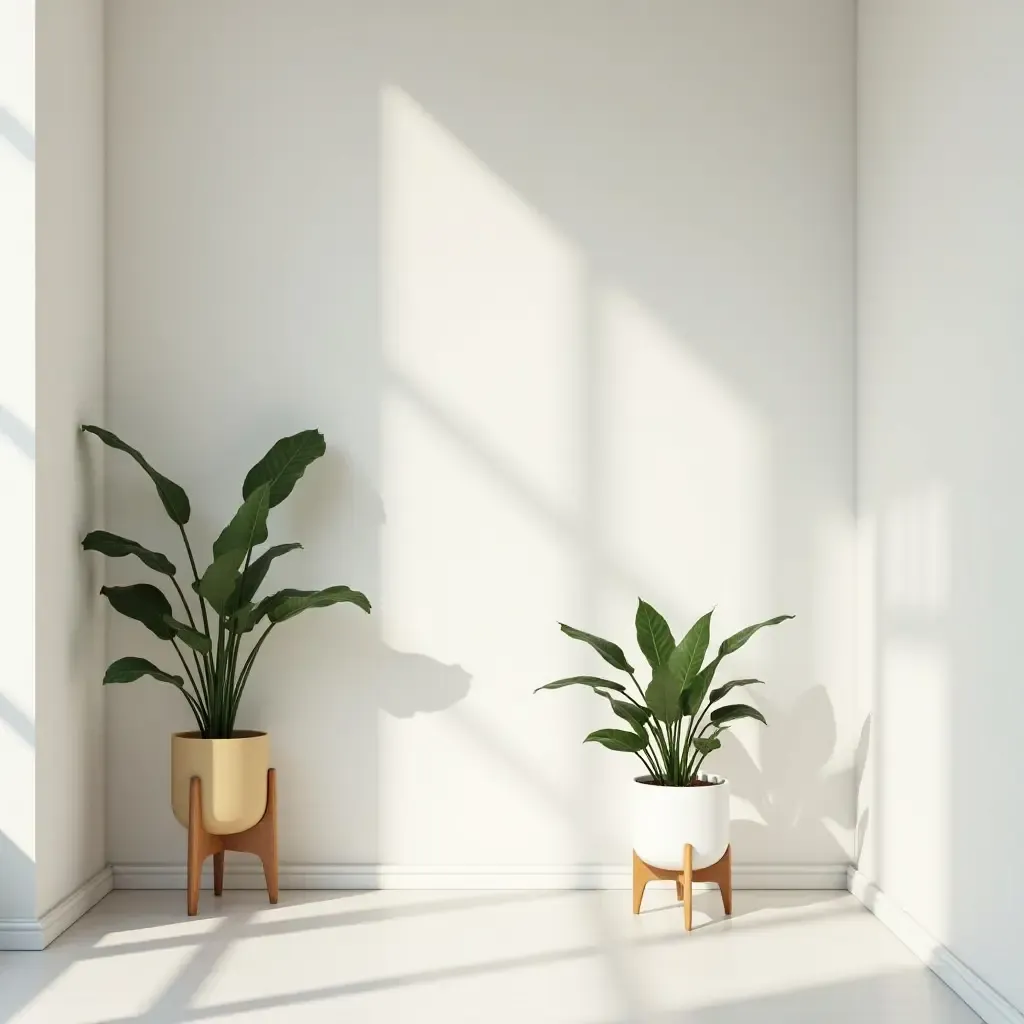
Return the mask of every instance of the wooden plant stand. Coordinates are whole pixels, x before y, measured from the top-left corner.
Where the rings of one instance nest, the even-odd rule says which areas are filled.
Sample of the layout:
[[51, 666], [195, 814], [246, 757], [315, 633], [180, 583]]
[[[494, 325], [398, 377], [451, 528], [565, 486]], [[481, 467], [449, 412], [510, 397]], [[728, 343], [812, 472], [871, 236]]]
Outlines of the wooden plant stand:
[[719, 886], [725, 914], [732, 915], [732, 885], [731, 844], [718, 862], [705, 868], [693, 870], [693, 847], [686, 843], [683, 853], [683, 870], [665, 869], [648, 865], [633, 851], [633, 913], [639, 914], [645, 888], [649, 881], [675, 879], [677, 899], [683, 901], [685, 929], [692, 930], [692, 882], [711, 881]]
[[257, 824], [242, 832], [225, 835], [211, 834], [204, 829], [203, 822], [200, 778], [194, 775], [190, 781], [187, 880], [187, 907], [189, 916], [197, 915], [202, 869], [206, 858], [212, 854], [214, 858], [214, 894], [219, 897], [223, 891], [225, 850], [255, 853], [262, 861], [270, 904], [278, 903], [278, 862], [276, 808], [276, 773], [274, 767], [267, 771], [267, 802], [263, 817]]

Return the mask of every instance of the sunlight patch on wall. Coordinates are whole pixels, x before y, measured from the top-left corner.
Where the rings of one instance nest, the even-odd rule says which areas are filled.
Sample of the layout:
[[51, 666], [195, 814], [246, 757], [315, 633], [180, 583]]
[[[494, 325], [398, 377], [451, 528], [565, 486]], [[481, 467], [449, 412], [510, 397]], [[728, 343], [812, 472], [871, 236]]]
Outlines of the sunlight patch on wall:
[[404, 92], [391, 86], [382, 96], [382, 237], [383, 341], [387, 364], [427, 394], [468, 438], [497, 455], [539, 500], [564, 512], [573, 512], [578, 498], [580, 319], [581, 260], [575, 250], [545, 220]]
[[17, 873], [23, 857], [5, 857], [11, 847], [33, 862], [35, 839], [35, 753], [32, 733], [35, 716], [35, 476], [34, 451], [35, 394], [35, 167], [33, 162], [35, 94], [34, 4], [27, 0], [1, 0], [0, 5], [0, 475], [4, 482], [0, 514], [0, 529], [9, 540], [4, 553], [5, 596], [2, 609], [3, 668], [0, 674], [0, 777], [17, 782], [7, 786], [0, 802], [0, 918], [31, 883], [31, 876]]
[[951, 907], [935, 905], [936, 894], [952, 893], [951, 837], [953, 824], [950, 797], [952, 787], [950, 739], [952, 727], [948, 662], [943, 640], [895, 636], [884, 642], [880, 669], [881, 697], [878, 720], [881, 753], [875, 765], [884, 765], [884, 773], [876, 781], [881, 792], [880, 835], [903, 835], [910, 820], [917, 839], [914, 850], [930, 850], [929, 858], [901, 857], [896, 850], [886, 857], [880, 882], [884, 889], [901, 892], [906, 909], [913, 914], [917, 907], [930, 907], [936, 914], [931, 920], [945, 929]]
[[[458, 806], [501, 804], [509, 821], [534, 823], [533, 835], [558, 835], [547, 818], [552, 803], [537, 799], [536, 786], [571, 786], [580, 752], [564, 740], [579, 709], [572, 700], [541, 703], [530, 691], [568, 667], [574, 653], [556, 627], [578, 605], [579, 543], [574, 531], [580, 505], [582, 456], [580, 364], [585, 341], [581, 331], [582, 262], [576, 251], [546, 221], [402, 90], [390, 86], [381, 99], [382, 307], [384, 382], [381, 404], [381, 483], [384, 511], [380, 620], [385, 643], [462, 668], [472, 679], [463, 704], [491, 740], [486, 759], [452, 714], [417, 714], [414, 721], [382, 715], [379, 725], [379, 854], [382, 860], [485, 860], [496, 839], [478, 821], [454, 814], [439, 828], [437, 793], [455, 794]], [[570, 846], [533, 852], [525, 834], [507, 837], [509, 856], [566, 857]], [[539, 762], [544, 766], [530, 779], [520, 766]]]
[[887, 608], [894, 610], [930, 612], [942, 611], [948, 605], [951, 587], [951, 531], [948, 488], [935, 482], [916, 492], [890, 504], [885, 514], [883, 541], [882, 597]]
[[599, 500], [602, 536], [616, 559], [636, 567], [637, 573], [663, 593], [681, 594], [688, 605], [682, 611], [693, 618], [732, 595], [744, 594], [746, 608], [728, 608], [728, 615], [763, 608], [770, 560], [770, 492], [767, 479], [767, 438], [764, 425], [686, 346], [626, 292], [612, 286], [600, 294], [597, 305], [602, 357], [598, 367], [599, 391], [597, 425], [602, 462]]

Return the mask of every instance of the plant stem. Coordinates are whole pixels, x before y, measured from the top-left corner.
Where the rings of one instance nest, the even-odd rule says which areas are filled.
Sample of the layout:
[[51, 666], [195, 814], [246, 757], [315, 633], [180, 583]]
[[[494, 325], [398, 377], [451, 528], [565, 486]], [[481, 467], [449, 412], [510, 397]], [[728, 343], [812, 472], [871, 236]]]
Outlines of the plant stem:
[[637, 756], [642, 762], [648, 772], [654, 780], [659, 780], [660, 774], [650, 760], [645, 755], [643, 751], [636, 752]]
[[214, 703], [216, 707], [215, 716], [215, 727], [217, 732], [222, 734], [220, 738], [230, 738], [224, 734], [224, 722], [226, 706], [225, 698], [225, 631], [222, 615], [218, 621], [218, 633], [214, 683], [213, 689]]
[[[658, 746], [660, 750], [667, 770], [670, 768], [670, 762], [669, 749], [667, 743], [667, 738], [662, 730], [660, 721], [652, 714], [650, 721]], [[630, 670], [629, 674], [639, 694], [644, 702], [641, 706], [646, 707], [646, 698], [644, 692], [636, 678], [634, 673]]]
[[[185, 595], [175, 577], [170, 576], [172, 583], [178, 594], [192, 629], [198, 631], [197, 626], [190, 607]], [[199, 679], [203, 682], [205, 691], [205, 681], [201, 667], [198, 653], [193, 648], [192, 653]]]
[[237, 708], [257, 655], [260, 649], [274, 627], [277, 623], [271, 623], [264, 632], [249, 653], [245, 661], [236, 686], [232, 701], [234, 713], [237, 713]]
[[[192, 549], [183, 525], [178, 523], [181, 535], [187, 554], [195, 582], [198, 586], [200, 579]], [[207, 698], [208, 707], [212, 705], [212, 690], [215, 683], [215, 673], [213, 661], [209, 654], [204, 654], [204, 662], [206, 666], [206, 675], [209, 682]], [[199, 595], [200, 609], [205, 634], [212, 640], [209, 621], [206, 609], [206, 603], [202, 595]]]
[[195, 698], [200, 707], [203, 707], [200, 695], [200, 691], [178, 644], [175, 638], [172, 636], [171, 641], [195, 694]]

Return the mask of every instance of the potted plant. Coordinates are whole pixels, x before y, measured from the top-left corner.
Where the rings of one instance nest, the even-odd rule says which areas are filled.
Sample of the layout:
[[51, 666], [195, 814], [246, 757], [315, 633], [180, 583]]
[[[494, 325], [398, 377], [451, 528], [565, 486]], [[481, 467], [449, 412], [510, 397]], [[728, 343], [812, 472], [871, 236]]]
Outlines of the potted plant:
[[121, 657], [108, 666], [103, 684], [130, 683], [147, 676], [175, 686], [187, 702], [196, 721], [196, 730], [172, 735], [172, 807], [179, 822], [188, 828], [190, 779], [197, 775], [201, 781], [203, 827], [214, 836], [243, 832], [260, 821], [266, 808], [269, 738], [266, 732], [235, 729], [239, 706], [260, 649], [277, 625], [311, 608], [351, 602], [369, 613], [371, 604], [362, 593], [340, 585], [321, 590], [284, 589], [258, 600], [257, 593], [275, 558], [302, 546], [295, 542], [270, 546], [254, 557], [255, 549], [268, 540], [267, 513], [289, 495], [307, 466], [326, 452], [323, 434], [311, 429], [279, 440], [245, 475], [241, 506], [213, 544], [211, 563], [200, 573], [185, 527], [192, 511], [184, 489], [155, 470], [140, 453], [110, 431], [87, 424], [82, 429], [133, 458], [150, 477], [167, 514], [180, 532], [191, 571], [190, 597], [178, 582], [176, 567], [165, 555], [107, 531], [93, 531], [84, 538], [82, 547], [113, 557], [133, 556], [172, 585], [181, 607], [176, 613], [164, 590], [150, 582], [101, 588], [114, 610], [140, 623], [161, 639], [170, 642], [183, 674], [167, 671], [141, 657]]
[[[736, 689], [761, 682], [752, 678], [734, 679], [712, 688], [716, 672], [723, 659], [741, 648], [759, 630], [794, 617], [784, 614], [748, 627], [722, 641], [714, 658], [704, 664], [710, 640], [711, 611], [700, 618], [677, 644], [666, 619], [649, 604], [640, 599], [635, 618], [637, 642], [651, 669], [650, 683], [643, 687], [621, 648], [609, 641], [561, 623], [563, 633], [589, 644], [610, 665], [630, 678], [635, 694], [619, 681], [588, 675], [558, 679], [537, 689], [584, 686], [608, 701], [612, 712], [630, 728], [602, 728], [591, 733], [583, 740], [637, 756], [646, 770], [633, 783], [632, 833], [634, 856], [655, 873], [695, 872], [716, 865], [725, 857], [729, 843], [729, 786], [726, 779], [701, 772], [705, 759], [721, 746], [720, 735], [736, 721], [752, 718], [767, 725], [761, 712], [747, 703], [722, 703]], [[685, 864], [685, 847], [691, 847], [692, 863]], [[635, 893], [634, 911], [640, 907]]]

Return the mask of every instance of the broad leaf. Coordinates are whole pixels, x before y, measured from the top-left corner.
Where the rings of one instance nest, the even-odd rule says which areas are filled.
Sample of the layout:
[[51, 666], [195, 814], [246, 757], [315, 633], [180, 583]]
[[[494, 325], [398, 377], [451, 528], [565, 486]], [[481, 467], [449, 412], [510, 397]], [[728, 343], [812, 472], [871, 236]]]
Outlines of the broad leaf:
[[270, 506], [269, 501], [270, 487], [265, 483], [251, 492], [213, 544], [213, 553], [215, 561], [230, 552], [241, 551], [239, 566], [249, 550], [268, 539], [267, 518]]
[[233, 606], [238, 609], [251, 602], [267, 574], [274, 559], [279, 556], [302, 547], [299, 543], [294, 542], [285, 544], [275, 545], [269, 548], [250, 563], [241, 580], [232, 601]]
[[110, 664], [105, 673], [103, 680], [103, 685], [133, 682], [144, 676], [150, 676], [160, 681], [170, 683], [180, 688], [184, 688], [184, 682], [181, 677], [164, 672], [147, 660], [139, 657], [123, 657]]
[[622, 650], [618, 645], [599, 637], [560, 623], [561, 631], [572, 638], [580, 640], [588, 644], [598, 652], [603, 659], [617, 669], [629, 673], [633, 673], [633, 668], [627, 660]]
[[743, 646], [756, 632], [765, 627], [779, 624], [784, 621], [794, 618], [794, 615], [784, 614], [745, 628], [723, 641], [719, 649], [719, 655], [723, 657], [734, 652]]
[[589, 734], [583, 742], [596, 742], [615, 751], [636, 753], [648, 746], [649, 741], [646, 735], [640, 736], [636, 732], [607, 728], [597, 730]]
[[310, 608], [318, 608], [340, 603], [354, 603], [368, 614], [371, 610], [371, 605], [365, 595], [346, 586], [335, 586], [318, 591], [287, 590], [278, 593], [279, 600], [269, 606], [268, 615], [271, 621], [275, 623], [282, 622]]
[[269, 507], [275, 507], [288, 496], [308, 465], [325, 454], [326, 448], [323, 435], [317, 430], [307, 430], [278, 440], [262, 459], [250, 469], [244, 480], [242, 493], [245, 500], [258, 488], [265, 484], [269, 487]]
[[230, 600], [238, 584], [240, 576], [238, 568], [245, 556], [245, 549], [236, 549], [225, 553], [214, 560], [204, 573], [196, 588], [198, 592], [211, 606], [218, 615], [225, 615]]
[[683, 684], [679, 677], [674, 674], [667, 665], [661, 665], [654, 670], [652, 680], [646, 690], [645, 697], [647, 705], [655, 717], [663, 722], [671, 724], [679, 719], [681, 711], [681, 695]]
[[148, 567], [160, 573], [172, 576], [176, 574], [176, 567], [162, 554], [149, 550], [136, 542], [106, 531], [91, 531], [81, 542], [84, 550], [94, 550], [110, 557], [136, 556]]
[[635, 704], [612, 698], [610, 694], [604, 693], [614, 713], [619, 717], [628, 722], [638, 735], [646, 737], [646, 725], [651, 715], [649, 708], [640, 707]]
[[682, 714], [690, 718], [699, 711], [721, 659], [720, 654], [711, 661], [684, 686], [681, 698]]
[[690, 682], [700, 671], [707, 649], [710, 637], [711, 611], [699, 618], [672, 652], [668, 661], [669, 668], [684, 685]]
[[725, 723], [747, 718], [755, 719], [766, 725], [768, 725], [762, 713], [754, 707], [744, 704], [736, 704], [718, 708], [712, 711], [710, 715], [711, 722], [717, 726]]
[[636, 634], [639, 647], [653, 669], [667, 662], [675, 647], [675, 642], [667, 621], [652, 606], [640, 599], [638, 605], [635, 618]]
[[725, 684], [711, 691], [708, 699], [709, 705], [717, 703], [727, 695], [733, 688], [755, 684], [764, 685], [762, 680], [752, 678], [732, 680]]
[[190, 626], [175, 619], [168, 614], [164, 620], [173, 630], [179, 639], [192, 649], [203, 654], [209, 654], [212, 648], [211, 639], [204, 633], [198, 631]]
[[174, 631], [165, 620], [172, 610], [169, 601], [160, 589], [150, 584], [135, 584], [129, 586], [115, 587], [103, 586], [100, 591], [108, 600], [114, 609], [124, 615], [140, 622], [161, 639], [168, 640], [174, 635]]
[[693, 740], [693, 745], [702, 755], [707, 755], [721, 747], [721, 743], [720, 739], [709, 737], [698, 738]]
[[123, 442], [119, 437], [106, 429], [93, 425], [83, 425], [82, 430], [93, 434], [101, 439], [108, 446], [127, 453], [138, 463], [154, 482], [161, 501], [169, 517], [178, 525], [186, 525], [190, 517], [190, 503], [185, 491], [177, 484], [156, 471], [137, 450]]
[[[246, 603], [236, 609], [232, 614], [231, 629], [236, 632], [243, 633], [251, 631], [258, 621], [256, 617], [257, 610], [257, 606], [251, 603]], [[228, 604], [234, 605], [234, 595]]]
[[598, 691], [602, 689], [608, 689], [624, 693], [626, 688], [620, 683], [593, 676], [574, 676], [556, 680], [535, 689], [534, 693], [548, 689], [557, 689], [574, 685], [583, 685]]

